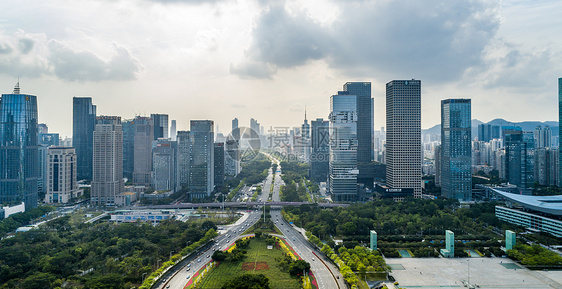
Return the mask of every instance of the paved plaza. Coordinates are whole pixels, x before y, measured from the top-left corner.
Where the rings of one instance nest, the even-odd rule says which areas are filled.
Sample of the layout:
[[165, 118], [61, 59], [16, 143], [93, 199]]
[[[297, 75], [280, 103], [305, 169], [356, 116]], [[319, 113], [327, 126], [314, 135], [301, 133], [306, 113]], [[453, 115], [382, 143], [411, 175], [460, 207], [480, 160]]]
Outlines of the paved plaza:
[[467, 280], [473, 285], [477, 285], [481, 288], [562, 288], [562, 271], [532, 271], [522, 267], [511, 260], [506, 258], [387, 258], [386, 262], [393, 268], [391, 275], [398, 281], [401, 288], [463, 288]]

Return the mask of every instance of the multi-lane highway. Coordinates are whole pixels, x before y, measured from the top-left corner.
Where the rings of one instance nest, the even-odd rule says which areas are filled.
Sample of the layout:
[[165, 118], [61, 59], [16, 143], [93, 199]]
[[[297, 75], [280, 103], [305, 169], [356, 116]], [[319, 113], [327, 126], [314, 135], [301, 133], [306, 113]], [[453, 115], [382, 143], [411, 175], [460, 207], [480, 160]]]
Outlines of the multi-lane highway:
[[[316, 277], [319, 288], [326, 288], [341, 289], [346, 288], [343, 278], [337, 268], [327, 259], [322, 260], [318, 260], [318, 258], [325, 258], [323, 253], [318, 251], [308, 242], [304, 236], [291, 225], [284, 220], [281, 214], [281, 207], [272, 207], [270, 212], [271, 218], [276, 227], [281, 231], [289, 243], [301, 258], [311, 264], [311, 270]], [[281, 178], [281, 168], [279, 165], [276, 174], [274, 189], [272, 197], [272, 201], [280, 201], [279, 191], [281, 185], [285, 185]]]
[[247, 212], [234, 224], [228, 226], [224, 226], [223, 233], [216, 237], [211, 246], [203, 249], [199, 252], [183, 261], [181, 265], [177, 266], [174, 270], [168, 271], [154, 287], [155, 288], [184, 288], [190, 278], [192, 278], [194, 272], [196, 272], [212, 260], [212, 254], [217, 250], [224, 250], [231, 244], [246, 230], [251, 226], [256, 223], [262, 214], [261, 210], [255, 210], [248, 213]]
[[[257, 222], [262, 215], [262, 209], [254, 209], [249, 212], [244, 213], [244, 216], [234, 224], [224, 227], [220, 234], [213, 243], [185, 260], [173, 270], [166, 273], [156, 285], [155, 288], [183, 288], [193, 276], [193, 272], [196, 272], [211, 261], [212, 254], [216, 250], [224, 250], [231, 244], [248, 228]], [[340, 289], [346, 288], [343, 278], [336, 267], [326, 259], [322, 253], [318, 251], [306, 240], [304, 236], [291, 225], [284, 220], [280, 211], [281, 207], [277, 206], [273, 206], [270, 212], [271, 218], [276, 227], [280, 230], [290, 244], [301, 257], [303, 259], [311, 264], [311, 269], [316, 277], [319, 288]], [[267, 177], [264, 183], [262, 193], [257, 197], [259, 202], [267, 202], [269, 197], [272, 182], [274, 183], [271, 201], [279, 202], [280, 198], [279, 193], [280, 187], [284, 184], [281, 178], [281, 168], [278, 163], [277, 171], [272, 172], [271, 168]]]

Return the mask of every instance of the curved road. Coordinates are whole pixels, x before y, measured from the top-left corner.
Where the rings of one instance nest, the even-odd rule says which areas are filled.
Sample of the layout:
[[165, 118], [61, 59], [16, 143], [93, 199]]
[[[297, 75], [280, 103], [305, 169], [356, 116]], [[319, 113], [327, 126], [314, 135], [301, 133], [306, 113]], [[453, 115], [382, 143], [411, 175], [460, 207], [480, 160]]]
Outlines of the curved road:
[[[250, 213], [246, 213], [237, 223], [230, 225], [224, 233], [216, 237], [214, 243], [210, 246], [183, 261], [183, 264], [168, 272], [164, 276], [153, 288], [174, 288], [183, 289], [191, 277], [193, 272], [196, 272], [209, 262], [211, 261], [211, 256], [215, 250], [224, 250], [238, 238], [246, 229], [255, 224], [262, 214], [262, 210], [257, 210], [253, 209]], [[316, 278], [319, 288], [338, 289], [342, 289], [347, 288], [339, 271], [323, 254], [315, 249], [305, 238], [302, 234], [284, 220], [280, 212], [280, 207], [272, 207], [270, 212], [271, 218], [275, 225], [282, 233], [301, 258], [311, 264], [311, 268]], [[280, 186], [284, 183], [281, 178], [281, 168], [278, 163], [277, 171], [275, 172], [274, 187], [272, 195], [272, 201], [279, 201], [279, 192]], [[258, 198], [259, 201], [267, 201], [273, 177], [273, 173], [270, 168], [269, 174], [264, 183], [263, 189], [261, 194]], [[324, 262], [318, 261], [318, 257], [325, 258]]]

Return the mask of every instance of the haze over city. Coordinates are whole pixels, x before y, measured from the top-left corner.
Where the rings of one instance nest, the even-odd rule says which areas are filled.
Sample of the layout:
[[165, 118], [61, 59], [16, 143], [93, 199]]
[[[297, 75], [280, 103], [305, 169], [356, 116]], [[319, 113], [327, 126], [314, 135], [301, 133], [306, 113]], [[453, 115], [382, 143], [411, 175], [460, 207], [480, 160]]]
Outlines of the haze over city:
[[372, 81], [372, 95], [375, 99], [375, 129], [384, 125], [384, 84], [393, 79], [422, 79], [422, 129], [439, 123], [439, 102], [442, 98], [472, 98], [472, 117], [486, 122], [498, 117], [513, 121], [536, 120], [556, 120], [557, 87], [556, 82], [559, 73], [562, 38], [556, 29], [562, 25], [558, 12], [562, 9], [560, 1], [219, 1], [26, 1], [25, 5], [18, 1], [2, 1], [0, 21], [0, 85], [3, 93], [9, 93], [19, 77], [23, 93], [38, 95], [39, 120], [64, 137], [72, 135], [72, 96], [91, 96], [98, 106], [98, 115], [119, 115], [126, 118], [153, 113], [165, 113], [178, 120], [178, 129], [188, 129], [189, 119], [214, 119], [222, 132], [229, 132], [231, 118], [238, 117], [242, 125], [247, 125], [252, 116], [265, 126], [298, 126], [303, 118], [306, 104], [309, 118], [326, 117], [329, 112], [329, 98], [347, 81]]

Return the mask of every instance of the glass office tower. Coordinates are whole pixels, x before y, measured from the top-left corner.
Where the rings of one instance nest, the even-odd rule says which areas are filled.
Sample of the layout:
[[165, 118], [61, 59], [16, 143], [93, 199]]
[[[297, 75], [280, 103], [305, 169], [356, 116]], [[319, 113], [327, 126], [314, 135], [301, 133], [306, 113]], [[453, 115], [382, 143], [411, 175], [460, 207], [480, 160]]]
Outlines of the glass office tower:
[[331, 97], [330, 107], [331, 107], [329, 128], [330, 128], [329, 174], [328, 185], [332, 198], [333, 202], [351, 202], [356, 201], [358, 196], [357, 183], [357, 177], [358, 173], [357, 166], [357, 107], [356, 103], [357, 99], [355, 95], [338, 94]]
[[19, 81], [12, 94], [2, 94], [0, 105], [0, 203], [7, 204], [17, 204], [25, 201], [25, 209], [37, 207], [38, 195], [39, 161], [37, 97], [33, 95], [20, 94]]
[[464, 201], [471, 201], [472, 180], [471, 169], [472, 162], [471, 131], [471, 99], [447, 99], [441, 101], [441, 179], [442, 195], [448, 198], [452, 198]]
[[92, 97], [73, 97], [73, 129], [72, 146], [76, 148], [77, 162], [77, 168], [78, 180], [92, 180], [93, 160], [93, 134], [96, 122], [96, 106], [92, 104]]
[[357, 164], [359, 172], [357, 183], [364, 184], [366, 187], [373, 188], [374, 175], [369, 169], [373, 154], [373, 117], [371, 91], [371, 82], [346, 82], [342, 89], [350, 95], [356, 95], [357, 129]]

